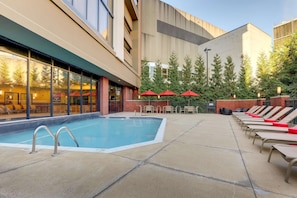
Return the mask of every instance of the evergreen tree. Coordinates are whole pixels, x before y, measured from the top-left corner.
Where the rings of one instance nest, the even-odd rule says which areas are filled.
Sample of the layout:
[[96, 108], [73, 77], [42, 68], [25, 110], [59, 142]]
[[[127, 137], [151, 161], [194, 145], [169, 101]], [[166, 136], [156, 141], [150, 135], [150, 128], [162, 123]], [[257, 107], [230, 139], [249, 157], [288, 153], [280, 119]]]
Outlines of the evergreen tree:
[[268, 98], [276, 95], [276, 91], [277, 83], [272, 74], [272, 70], [269, 63], [267, 56], [263, 53], [261, 53], [258, 59], [257, 66], [257, 72], [258, 86], [260, 89], [261, 96]]
[[191, 84], [193, 80], [192, 77], [192, 64], [191, 60], [187, 55], [184, 60], [185, 60], [185, 64], [183, 66], [183, 79], [182, 84], [183, 90], [187, 90], [192, 89], [192, 85]]
[[226, 59], [225, 65], [224, 68], [224, 83], [223, 81], [224, 87], [224, 94], [225, 98], [232, 97], [236, 94], [236, 74], [234, 70], [235, 66], [230, 55]]
[[151, 90], [152, 88], [152, 82], [149, 75], [149, 69], [148, 62], [145, 58], [142, 62], [141, 79], [141, 83], [140, 92], [142, 93], [148, 90]]
[[180, 84], [181, 80], [179, 74], [178, 68], [179, 68], [177, 57], [175, 53], [172, 53], [170, 56], [168, 64], [169, 65], [168, 74], [169, 88], [170, 90], [176, 93], [180, 93], [182, 89], [180, 88]]
[[280, 80], [286, 87], [285, 86], [285, 91], [292, 97], [296, 98], [297, 96], [297, 47], [297, 33], [295, 33], [290, 40], [286, 43], [285, 43], [283, 55], [284, 56], [283, 61], [283, 63], [280, 74]]
[[[178, 94], [180, 94], [182, 91], [183, 90], [180, 83], [181, 81], [181, 79], [179, 73], [179, 66], [177, 57], [175, 53], [173, 52], [170, 56], [168, 64], [169, 66], [168, 73], [168, 77], [169, 89], [174, 92]], [[181, 102], [184, 100], [180, 97], [170, 97], [170, 99], [171, 105], [176, 106], [181, 105]]]
[[213, 101], [223, 98], [223, 93], [222, 88], [223, 84], [222, 73], [222, 68], [221, 59], [217, 53], [214, 57], [212, 65], [213, 69], [211, 70], [212, 72], [211, 77], [209, 83], [211, 94], [210, 92], [210, 97], [209, 99]]
[[162, 69], [160, 60], [157, 60], [156, 63], [155, 72], [154, 70], [153, 85], [153, 91], [157, 93], [159, 93], [165, 90], [166, 88], [166, 84], [165, 86], [164, 79], [162, 73]]
[[[236, 93], [237, 97], [237, 98], [244, 99], [252, 98], [256, 96], [251, 90], [252, 87], [251, 82], [251, 69], [250, 60], [248, 56], [243, 56], [242, 59], [242, 63], [240, 68], [239, 77], [237, 82], [238, 92]], [[256, 94], [256, 91], [255, 92]]]
[[205, 94], [206, 88], [205, 90], [206, 84], [206, 76], [205, 72], [204, 61], [201, 55], [200, 55], [196, 58], [194, 66], [194, 73], [193, 78], [194, 84], [193, 91], [200, 94], [200, 97], [203, 97]]

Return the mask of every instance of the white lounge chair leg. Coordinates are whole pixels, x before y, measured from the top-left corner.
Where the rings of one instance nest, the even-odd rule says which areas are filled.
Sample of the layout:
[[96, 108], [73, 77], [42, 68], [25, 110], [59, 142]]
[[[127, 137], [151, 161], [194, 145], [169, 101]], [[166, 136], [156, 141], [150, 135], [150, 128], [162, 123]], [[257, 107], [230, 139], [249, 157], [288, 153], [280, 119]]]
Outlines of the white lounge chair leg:
[[287, 171], [286, 174], [285, 180], [288, 184], [289, 177], [291, 173], [292, 167], [297, 161], [297, 159], [293, 159], [293, 161], [292, 159], [288, 165]]
[[270, 152], [268, 157], [268, 161], [269, 163], [271, 158], [272, 152], [276, 149], [272, 146], [270, 150]]

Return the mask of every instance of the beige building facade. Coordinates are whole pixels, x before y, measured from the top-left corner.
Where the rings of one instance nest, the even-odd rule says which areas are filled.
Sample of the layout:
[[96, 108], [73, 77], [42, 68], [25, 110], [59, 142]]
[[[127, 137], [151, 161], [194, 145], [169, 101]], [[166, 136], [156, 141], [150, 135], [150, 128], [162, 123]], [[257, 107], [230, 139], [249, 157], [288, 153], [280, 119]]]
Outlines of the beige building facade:
[[40, 1], [32, 0], [22, 1], [0, 0], [0, 39], [1, 43], [0, 48], [0, 113], [6, 117], [16, 112], [20, 119], [28, 119], [37, 113], [41, 116], [49, 116], [77, 114], [100, 111], [103, 115], [112, 112], [124, 111], [124, 100], [133, 99], [135, 90], [140, 86], [141, 44], [139, 39], [141, 35], [140, 10], [141, 1], [129, 0], [108, 0], [104, 1], [96, 0], [89, 1], [85, 0], [74, 1], [70, 0], [56, 0]]
[[[272, 47], [271, 37], [260, 29], [251, 24], [247, 24], [232, 31], [227, 32], [203, 20], [184, 12], [165, 3], [159, 0], [152, 0], [148, 1], [144, 1], [142, 5], [143, 14], [142, 23], [143, 26], [142, 31], [142, 59], [148, 60], [151, 67], [151, 77], [156, 60], [161, 60], [163, 68], [167, 69], [170, 55], [174, 52], [177, 56], [181, 68], [184, 63], [184, 58], [188, 55], [193, 62], [200, 54], [208, 64], [209, 76], [211, 69], [211, 64], [213, 60], [213, 56], [217, 54], [221, 57], [222, 65], [226, 60], [226, 56], [231, 56], [235, 65], [235, 71], [238, 73], [240, 69], [242, 59], [242, 55], [249, 56], [253, 70], [253, 75], [255, 75], [258, 57], [261, 52], [267, 54], [271, 51]], [[211, 50], [205, 53], [206, 48]], [[207, 55], [209, 60], [206, 61]]]
[[199, 46], [199, 53], [206, 58], [206, 55], [204, 51], [205, 48], [211, 49], [208, 53], [208, 58], [209, 68], [211, 71], [211, 63], [214, 57], [217, 53], [221, 59], [222, 65], [225, 63], [228, 56], [232, 57], [233, 62], [235, 65], [235, 73], [239, 74], [242, 61], [243, 56], [249, 57], [252, 68], [252, 76], [255, 77], [257, 69], [257, 62], [260, 54], [263, 53], [268, 56], [272, 48], [271, 37], [267, 34], [255, 26], [251, 24], [247, 24], [218, 37], [211, 40]]
[[290, 38], [292, 34], [297, 33], [297, 19], [293, 19], [293, 20], [285, 22], [282, 23], [278, 25], [273, 28], [274, 36], [274, 46], [278, 46], [283, 44]]

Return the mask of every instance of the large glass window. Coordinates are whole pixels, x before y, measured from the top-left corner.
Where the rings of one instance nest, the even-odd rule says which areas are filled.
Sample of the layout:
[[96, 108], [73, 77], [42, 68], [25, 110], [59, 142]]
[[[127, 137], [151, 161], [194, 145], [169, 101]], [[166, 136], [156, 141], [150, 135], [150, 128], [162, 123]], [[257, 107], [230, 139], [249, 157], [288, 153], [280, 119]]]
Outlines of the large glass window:
[[96, 90], [100, 87], [97, 86], [98, 82], [97, 81], [93, 79], [91, 85], [91, 93], [92, 91], [90, 99], [91, 108], [92, 112], [96, 112], [97, 111], [97, 107], [96, 104], [99, 104], [98, 97], [97, 98], [97, 93], [99, 93], [99, 90]]
[[53, 112], [54, 116], [59, 115], [67, 115], [68, 113], [68, 72], [67, 70], [68, 66], [62, 63], [55, 61], [55, 67], [53, 67], [53, 87], [52, 96], [53, 108]]
[[32, 52], [31, 54], [30, 69], [30, 98], [31, 100], [28, 107], [27, 106], [28, 109], [30, 105], [30, 112], [31, 117], [39, 117], [50, 116], [50, 103], [51, 103], [50, 99], [51, 77], [51, 59], [48, 57], [43, 56], [37, 53]]
[[93, 112], [97, 112], [98, 92], [98, 76], [85, 72], [78, 68], [70, 65], [64, 62], [58, 61], [53, 58], [35, 51], [26, 49], [22, 47], [9, 42], [0, 38], [0, 121], [20, 119], [25, 119], [37, 117], [55, 116], [73, 114]]
[[77, 73], [73, 72], [70, 72], [70, 107], [70, 114], [76, 114], [80, 113], [81, 99], [82, 101], [81, 92], [81, 75]]
[[113, 0], [71, 0], [73, 1], [67, 0], [63, 0], [76, 14], [88, 24], [99, 34], [112, 46], [113, 42], [112, 40], [113, 22]]
[[[3, 51], [2, 52], [0, 47], [0, 114], [7, 119], [26, 119], [26, 99], [27, 69], [27, 59], [12, 52], [11, 53]], [[10, 50], [14, 51], [14, 49], [5, 49], [10, 51]]]

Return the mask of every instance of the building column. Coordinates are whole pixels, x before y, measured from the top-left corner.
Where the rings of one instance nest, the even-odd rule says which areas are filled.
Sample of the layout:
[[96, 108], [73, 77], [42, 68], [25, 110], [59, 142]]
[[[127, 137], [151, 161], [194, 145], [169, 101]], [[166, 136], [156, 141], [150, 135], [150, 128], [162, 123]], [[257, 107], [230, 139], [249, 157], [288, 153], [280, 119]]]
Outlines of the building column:
[[109, 80], [107, 78], [103, 77], [101, 77], [100, 80], [100, 113], [103, 115], [107, 115], [109, 112]]

